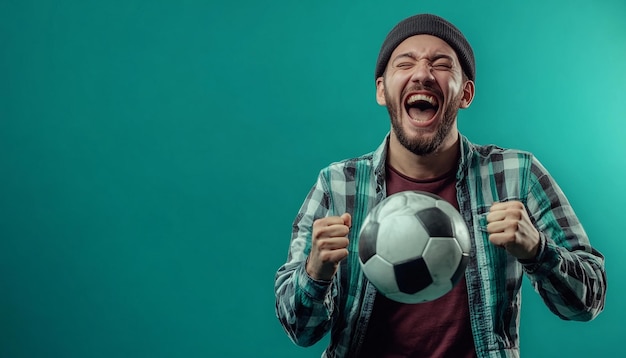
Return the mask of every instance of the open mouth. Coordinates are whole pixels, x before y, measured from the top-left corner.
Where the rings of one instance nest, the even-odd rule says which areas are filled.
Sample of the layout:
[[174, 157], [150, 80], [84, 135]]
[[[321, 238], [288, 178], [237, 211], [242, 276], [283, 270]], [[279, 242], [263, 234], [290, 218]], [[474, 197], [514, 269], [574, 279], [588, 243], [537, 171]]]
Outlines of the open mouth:
[[406, 111], [412, 119], [418, 122], [424, 122], [428, 121], [434, 117], [438, 110], [439, 106], [438, 99], [434, 96], [426, 94], [410, 94], [405, 101], [405, 107]]

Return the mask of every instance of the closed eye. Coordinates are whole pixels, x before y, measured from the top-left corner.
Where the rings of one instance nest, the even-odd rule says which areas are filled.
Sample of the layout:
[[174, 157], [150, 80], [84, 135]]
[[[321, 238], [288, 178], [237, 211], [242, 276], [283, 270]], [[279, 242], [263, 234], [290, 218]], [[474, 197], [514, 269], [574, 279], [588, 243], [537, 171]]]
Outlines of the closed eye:
[[443, 55], [441, 55], [431, 60], [431, 66], [438, 69], [451, 69], [453, 66], [453, 61], [449, 56]]
[[393, 65], [397, 68], [404, 69], [412, 67], [417, 59], [416, 55], [414, 53], [408, 52], [409, 53], [404, 53], [400, 54], [393, 59]]
[[413, 66], [413, 64], [408, 62], [404, 62], [397, 64], [396, 67], [401, 68], [409, 68]]
[[452, 68], [452, 64], [449, 62], [445, 60], [438, 60], [432, 64], [432, 67], [439, 69], [450, 69]]

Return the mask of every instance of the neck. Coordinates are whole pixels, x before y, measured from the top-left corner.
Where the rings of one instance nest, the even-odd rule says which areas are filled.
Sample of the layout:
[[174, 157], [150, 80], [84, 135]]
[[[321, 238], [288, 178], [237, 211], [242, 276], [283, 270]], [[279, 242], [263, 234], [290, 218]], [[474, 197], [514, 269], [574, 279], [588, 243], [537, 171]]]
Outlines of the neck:
[[390, 137], [387, 160], [390, 165], [402, 174], [413, 179], [424, 180], [438, 177], [447, 173], [457, 165], [460, 151], [459, 140], [459, 135], [456, 131], [448, 140], [444, 141], [440, 147], [432, 153], [425, 155], [418, 155], [413, 153], [400, 144], [392, 132]]

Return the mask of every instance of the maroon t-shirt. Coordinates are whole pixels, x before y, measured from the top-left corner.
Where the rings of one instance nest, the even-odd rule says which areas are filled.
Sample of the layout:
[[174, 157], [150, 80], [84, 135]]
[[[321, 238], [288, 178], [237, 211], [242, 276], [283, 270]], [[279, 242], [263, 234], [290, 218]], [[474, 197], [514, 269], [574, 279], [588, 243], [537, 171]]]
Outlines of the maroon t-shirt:
[[[361, 351], [361, 357], [393, 358], [406, 357], [427, 357], [476, 358], [470, 323], [466, 282], [464, 276], [449, 293], [433, 301], [416, 304], [404, 304], [393, 301], [377, 293], [364, 344]], [[411, 179], [405, 176], [388, 166], [387, 175], [387, 195], [407, 190], [420, 190], [438, 195], [458, 208], [456, 196], [456, 169], [440, 177], [424, 181]]]

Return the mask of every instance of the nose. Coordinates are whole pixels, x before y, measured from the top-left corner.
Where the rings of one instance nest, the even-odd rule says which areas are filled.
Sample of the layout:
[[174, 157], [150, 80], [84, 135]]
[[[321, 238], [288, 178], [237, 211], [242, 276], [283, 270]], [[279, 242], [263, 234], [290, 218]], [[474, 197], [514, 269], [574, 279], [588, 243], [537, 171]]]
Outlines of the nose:
[[435, 83], [435, 79], [432, 71], [432, 67], [430, 63], [426, 60], [422, 60], [417, 62], [413, 69], [413, 72], [411, 76], [411, 82], [418, 82], [424, 85]]

